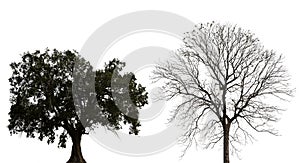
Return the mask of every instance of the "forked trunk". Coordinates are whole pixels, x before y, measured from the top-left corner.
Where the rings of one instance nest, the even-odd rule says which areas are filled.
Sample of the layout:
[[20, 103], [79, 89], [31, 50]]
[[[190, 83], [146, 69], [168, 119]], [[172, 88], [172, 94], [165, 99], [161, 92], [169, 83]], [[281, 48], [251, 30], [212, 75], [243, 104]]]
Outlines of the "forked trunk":
[[67, 163], [86, 163], [86, 162], [83, 157], [82, 155], [80, 141], [81, 143], [81, 135], [73, 135], [75, 136], [71, 136], [73, 144], [72, 149], [71, 156], [69, 160], [68, 159]]
[[229, 135], [230, 125], [226, 125], [224, 128], [224, 136], [223, 134], [224, 138], [223, 143], [224, 143], [223, 146], [223, 157], [224, 163], [230, 163], [229, 156]]

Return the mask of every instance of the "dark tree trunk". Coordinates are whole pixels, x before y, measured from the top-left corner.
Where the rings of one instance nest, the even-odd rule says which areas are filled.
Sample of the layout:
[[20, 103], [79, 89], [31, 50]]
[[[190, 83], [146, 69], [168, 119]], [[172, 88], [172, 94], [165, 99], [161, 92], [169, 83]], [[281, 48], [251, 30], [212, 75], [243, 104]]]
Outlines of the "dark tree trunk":
[[223, 144], [224, 142], [223, 147], [223, 157], [224, 163], [230, 163], [229, 156], [229, 138], [230, 124], [226, 124], [228, 125], [225, 125], [223, 131], [224, 129], [224, 135], [223, 135], [224, 137]]
[[82, 155], [80, 141], [81, 143], [81, 136], [83, 135], [79, 134], [76, 134], [71, 136], [73, 144], [72, 149], [71, 156], [69, 160], [68, 159], [67, 163], [86, 163], [86, 162], [83, 157]]

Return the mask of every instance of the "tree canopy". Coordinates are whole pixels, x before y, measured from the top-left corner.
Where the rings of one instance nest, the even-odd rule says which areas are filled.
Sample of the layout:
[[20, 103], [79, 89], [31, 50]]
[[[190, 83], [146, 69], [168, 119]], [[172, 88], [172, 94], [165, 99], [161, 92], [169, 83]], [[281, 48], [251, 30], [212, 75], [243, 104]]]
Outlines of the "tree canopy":
[[[114, 59], [105, 65], [104, 69], [98, 70], [94, 70], [92, 66], [84, 58], [80, 57], [76, 51], [62, 51], [45, 49], [44, 53], [38, 50], [32, 53], [28, 52], [23, 54], [21, 62], [14, 62], [10, 64], [13, 72], [9, 81], [11, 86], [10, 90], [11, 94], [10, 100], [11, 104], [9, 124], [8, 128], [12, 134], [21, 133], [26, 133], [26, 136], [32, 138], [37, 137], [41, 140], [47, 138], [47, 143], [53, 143], [56, 138], [59, 138], [58, 147], [66, 147], [66, 141], [70, 136], [73, 142], [72, 155], [69, 162], [73, 162], [78, 161], [85, 162], [81, 156], [80, 145], [81, 135], [86, 134], [95, 127], [101, 125], [107, 127], [112, 130], [117, 130], [122, 128], [122, 124], [129, 124], [130, 128], [129, 133], [138, 134], [140, 123], [138, 119], [138, 109], [147, 104], [147, 93], [144, 87], [137, 83], [133, 73], [119, 73], [126, 64], [116, 59]], [[75, 72], [83, 79], [88, 76], [94, 77], [95, 85], [91, 85], [86, 81], [82, 80], [76, 85], [72, 85], [74, 80], [73, 74]], [[117, 100], [128, 100], [123, 102], [122, 107], [127, 109], [127, 112], [120, 110], [115, 101]], [[78, 96], [73, 95], [76, 90], [81, 90], [83, 93]], [[93, 93], [96, 94], [96, 101], [89, 101]], [[129, 93], [130, 98], [124, 99], [117, 99], [124, 96]], [[118, 81], [112, 81], [113, 74], [118, 77]], [[117, 87], [112, 88], [112, 82], [116, 83]], [[90, 90], [85, 88], [93, 88], [95, 92], [89, 92]], [[113, 97], [113, 93], [117, 93], [121, 96]], [[74, 68], [76, 62], [77, 69]], [[128, 90], [127, 92], [122, 90]]]

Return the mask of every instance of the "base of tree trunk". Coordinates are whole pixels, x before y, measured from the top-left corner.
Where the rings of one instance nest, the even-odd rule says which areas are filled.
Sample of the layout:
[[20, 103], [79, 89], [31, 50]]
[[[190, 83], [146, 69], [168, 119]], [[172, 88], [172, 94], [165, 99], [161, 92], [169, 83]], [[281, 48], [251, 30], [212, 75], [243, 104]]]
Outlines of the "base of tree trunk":
[[75, 158], [71, 158], [66, 162], [69, 163], [86, 163], [86, 162], [83, 158], [83, 157], [80, 158], [76, 157]]
[[86, 163], [86, 161], [69, 161], [66, 163]]
[[66, 162], [69, 163], [86, 163], [86, 162], [82, 155], [80, 143], [81, 141], [81, 136], [83, 135], [79, 134], [75, 134], [70, 137], [72, 137], [72, 141], [73, 143], [72, 148], [71, 155], [68, 161]]
[[71, 160], [71, 159], [66, 162], [68, 163], [85, 163], [87, 162], [83, 159], [84, 160]]

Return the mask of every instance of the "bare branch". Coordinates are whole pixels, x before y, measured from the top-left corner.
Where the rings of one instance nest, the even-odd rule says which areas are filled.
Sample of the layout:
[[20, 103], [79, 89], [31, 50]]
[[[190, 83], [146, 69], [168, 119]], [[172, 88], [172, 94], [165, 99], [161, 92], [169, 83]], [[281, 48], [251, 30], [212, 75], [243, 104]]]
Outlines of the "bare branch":
[[[201, 143], [206, 148], [213, 147], [223, 139], [225, 144], [230, 147], [232, 153], [239, 153], [239, 145], [244, 145], [255, 140], [250, 129], [259, 132], [266, 132], [278, 136], [278, 132], [271, 126], [279, 120], [278, 115], [283, 110], [273, 104], [269, 104], [264, 100], [269, 97], [275, 97], [281, 100], [286, 100], [293, 95], [294, 90], [290, 88], [289, 82], [290, 78], [283, 64], [283, 55], [277, 55], [274, 51], [265, 49], [257, 38], [249, 31], [244, 30], [236, 26], [226, 25], [222, 25], [215, 23], [197, 25], [191, 32], [187, 32], [183, 40], [184, 44], [168, 61], [160, 63], [156, 66], [153, 79], [156, 81], [160, 80], [164, 82], [165, 99], [170, 99], [177, 97], [182, 97], [183, 101], [173, 112], [171, 120], [178, 118], [182, 121], [187, 130], [180, 140], [186, 147], [182, 154], [194, 143], [197, 145]], [[223, 138], [229, 134], [229, 143], [227, 144]]]

